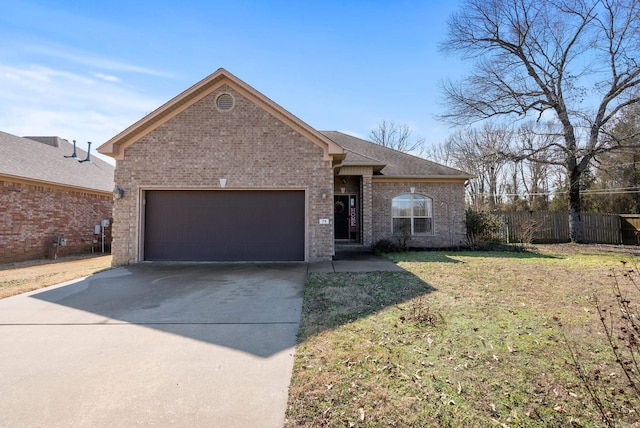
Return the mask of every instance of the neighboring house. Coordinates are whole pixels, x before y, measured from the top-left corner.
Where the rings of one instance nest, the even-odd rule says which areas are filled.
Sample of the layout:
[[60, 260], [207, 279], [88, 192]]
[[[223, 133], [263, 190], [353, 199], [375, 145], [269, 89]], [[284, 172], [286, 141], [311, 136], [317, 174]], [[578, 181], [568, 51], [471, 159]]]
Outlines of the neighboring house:
[[113, 265], [133, 263], [145, 260], [292, 261], [312, 261], [331, 260], [337, 243], [351, 243], [369, 246], [382, 239], [408, 239], [408, 245], [419, 247], [445, 247], [458, 245], [465, 240], [464, 215], [464, 187], [468, 174], [338, 132], [319, 132], [225, 70], [219, 69], [105, 143], [97, 150], [116, 159], [115, 185], [124, 190], [124, 197], [114, 204]]
[[[18, 261], [93, 251], [95, 226], [105, 219], [110, 219], [113, 202], [113, 166], [95, 157], [86, 162], [78, 162], [87, 158], [87, 152], [77, 149], [77, 158], [64, 158], [74, 153], [73, 145], [57, 137], [22, 137], [0, 132], [0, 262]], [[64, 246], [54, 246], [62, 236]]]

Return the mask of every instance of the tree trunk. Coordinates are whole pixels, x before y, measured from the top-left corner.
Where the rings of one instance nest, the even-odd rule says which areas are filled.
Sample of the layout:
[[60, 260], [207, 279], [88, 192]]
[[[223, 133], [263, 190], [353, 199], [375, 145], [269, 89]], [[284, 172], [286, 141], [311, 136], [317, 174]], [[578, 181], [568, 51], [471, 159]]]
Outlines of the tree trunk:
[[[633, 157], [633, 165], [632, 182], [632, 186], [637, 189], [639, 184], [639, 177], [636, 154], [634, 152]], [[640, 214], [640, 193], [635, 193], [634, 198], [635, 205], [634, 203], [633, 213]]]
[[570, 172], [568, 211], [569, 211], [569, 231], [571, 242], [578, 243], [583, 242], [583, 226], [580, 214], [581, 210], [580, 189], [580, 181], [579, 179], [580, 175], [575, 169]]

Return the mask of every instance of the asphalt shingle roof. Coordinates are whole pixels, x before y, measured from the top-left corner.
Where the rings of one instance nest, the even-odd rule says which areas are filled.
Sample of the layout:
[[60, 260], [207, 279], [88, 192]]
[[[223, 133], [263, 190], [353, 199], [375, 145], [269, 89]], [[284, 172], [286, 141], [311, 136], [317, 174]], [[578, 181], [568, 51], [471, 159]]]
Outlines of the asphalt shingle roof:
[[[73, 154], [73, 144], [57, 137], [20, 137], [0, 131], [0, 174], [13, 177], [78, 188], [111, 192], [114, 187], [114, 167], [108, 163], [92, 155], [91, 161], [81, 163], [77, 161], [86, 158], [87, 152], [77, 148], [77, 159], [67, 158], [63, 156]], [[37, 138], [38, 141], [30, 138]]]
[[374, 172], [379, 170], [381, 175], [392, 177], [443, 177], [472, 178], [468, 173], [408, 154], [368, 141], [336, 131], [322, 131], [320, 132], [345, 149], [346, 156], [343, 165], [367, 165], [374, 166]]

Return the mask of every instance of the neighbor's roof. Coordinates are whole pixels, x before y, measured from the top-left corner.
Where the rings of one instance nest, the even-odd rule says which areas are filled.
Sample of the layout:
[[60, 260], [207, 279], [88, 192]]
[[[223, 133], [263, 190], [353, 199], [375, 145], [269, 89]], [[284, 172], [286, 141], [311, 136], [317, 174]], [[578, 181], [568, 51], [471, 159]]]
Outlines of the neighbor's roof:
[[375, 174], [389, 177], [408, 178], [414, 177], [427, 178], [445, 178], [468, 179], [473, 177], [468, 173], [399, 151], [337, 131], [320, 131], [326, 136], [339, 145], [344, 148], [346, 156], [341, 165], [348, 166], [372, 166]]
[[80, 189], [112, 193], [114, 185], [114, 167], [108, 163], [92, 155], [91, 161], [81, 163], [77, 161], [86, 158], [86, 151], [77, 149], [77, 159], [65, 158], [73, 153], [73, 145], [65, 140], [58, 137], [20, 137], [0, 131], [0, 178], [4, 177], [38, 182]]

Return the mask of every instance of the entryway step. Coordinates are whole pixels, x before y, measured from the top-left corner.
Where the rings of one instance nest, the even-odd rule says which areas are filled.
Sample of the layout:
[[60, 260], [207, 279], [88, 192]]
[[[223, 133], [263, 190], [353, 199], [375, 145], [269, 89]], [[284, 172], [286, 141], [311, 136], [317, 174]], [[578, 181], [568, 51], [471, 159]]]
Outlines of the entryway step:
[[370, 246], [366, 246], [362, 244], [356, 243], [351, 243], [347, 244], [335, 244], [335, 253], [334, 260], [353, 259], [357, 259], [359, 255], [371, 255], [373, 251]]

